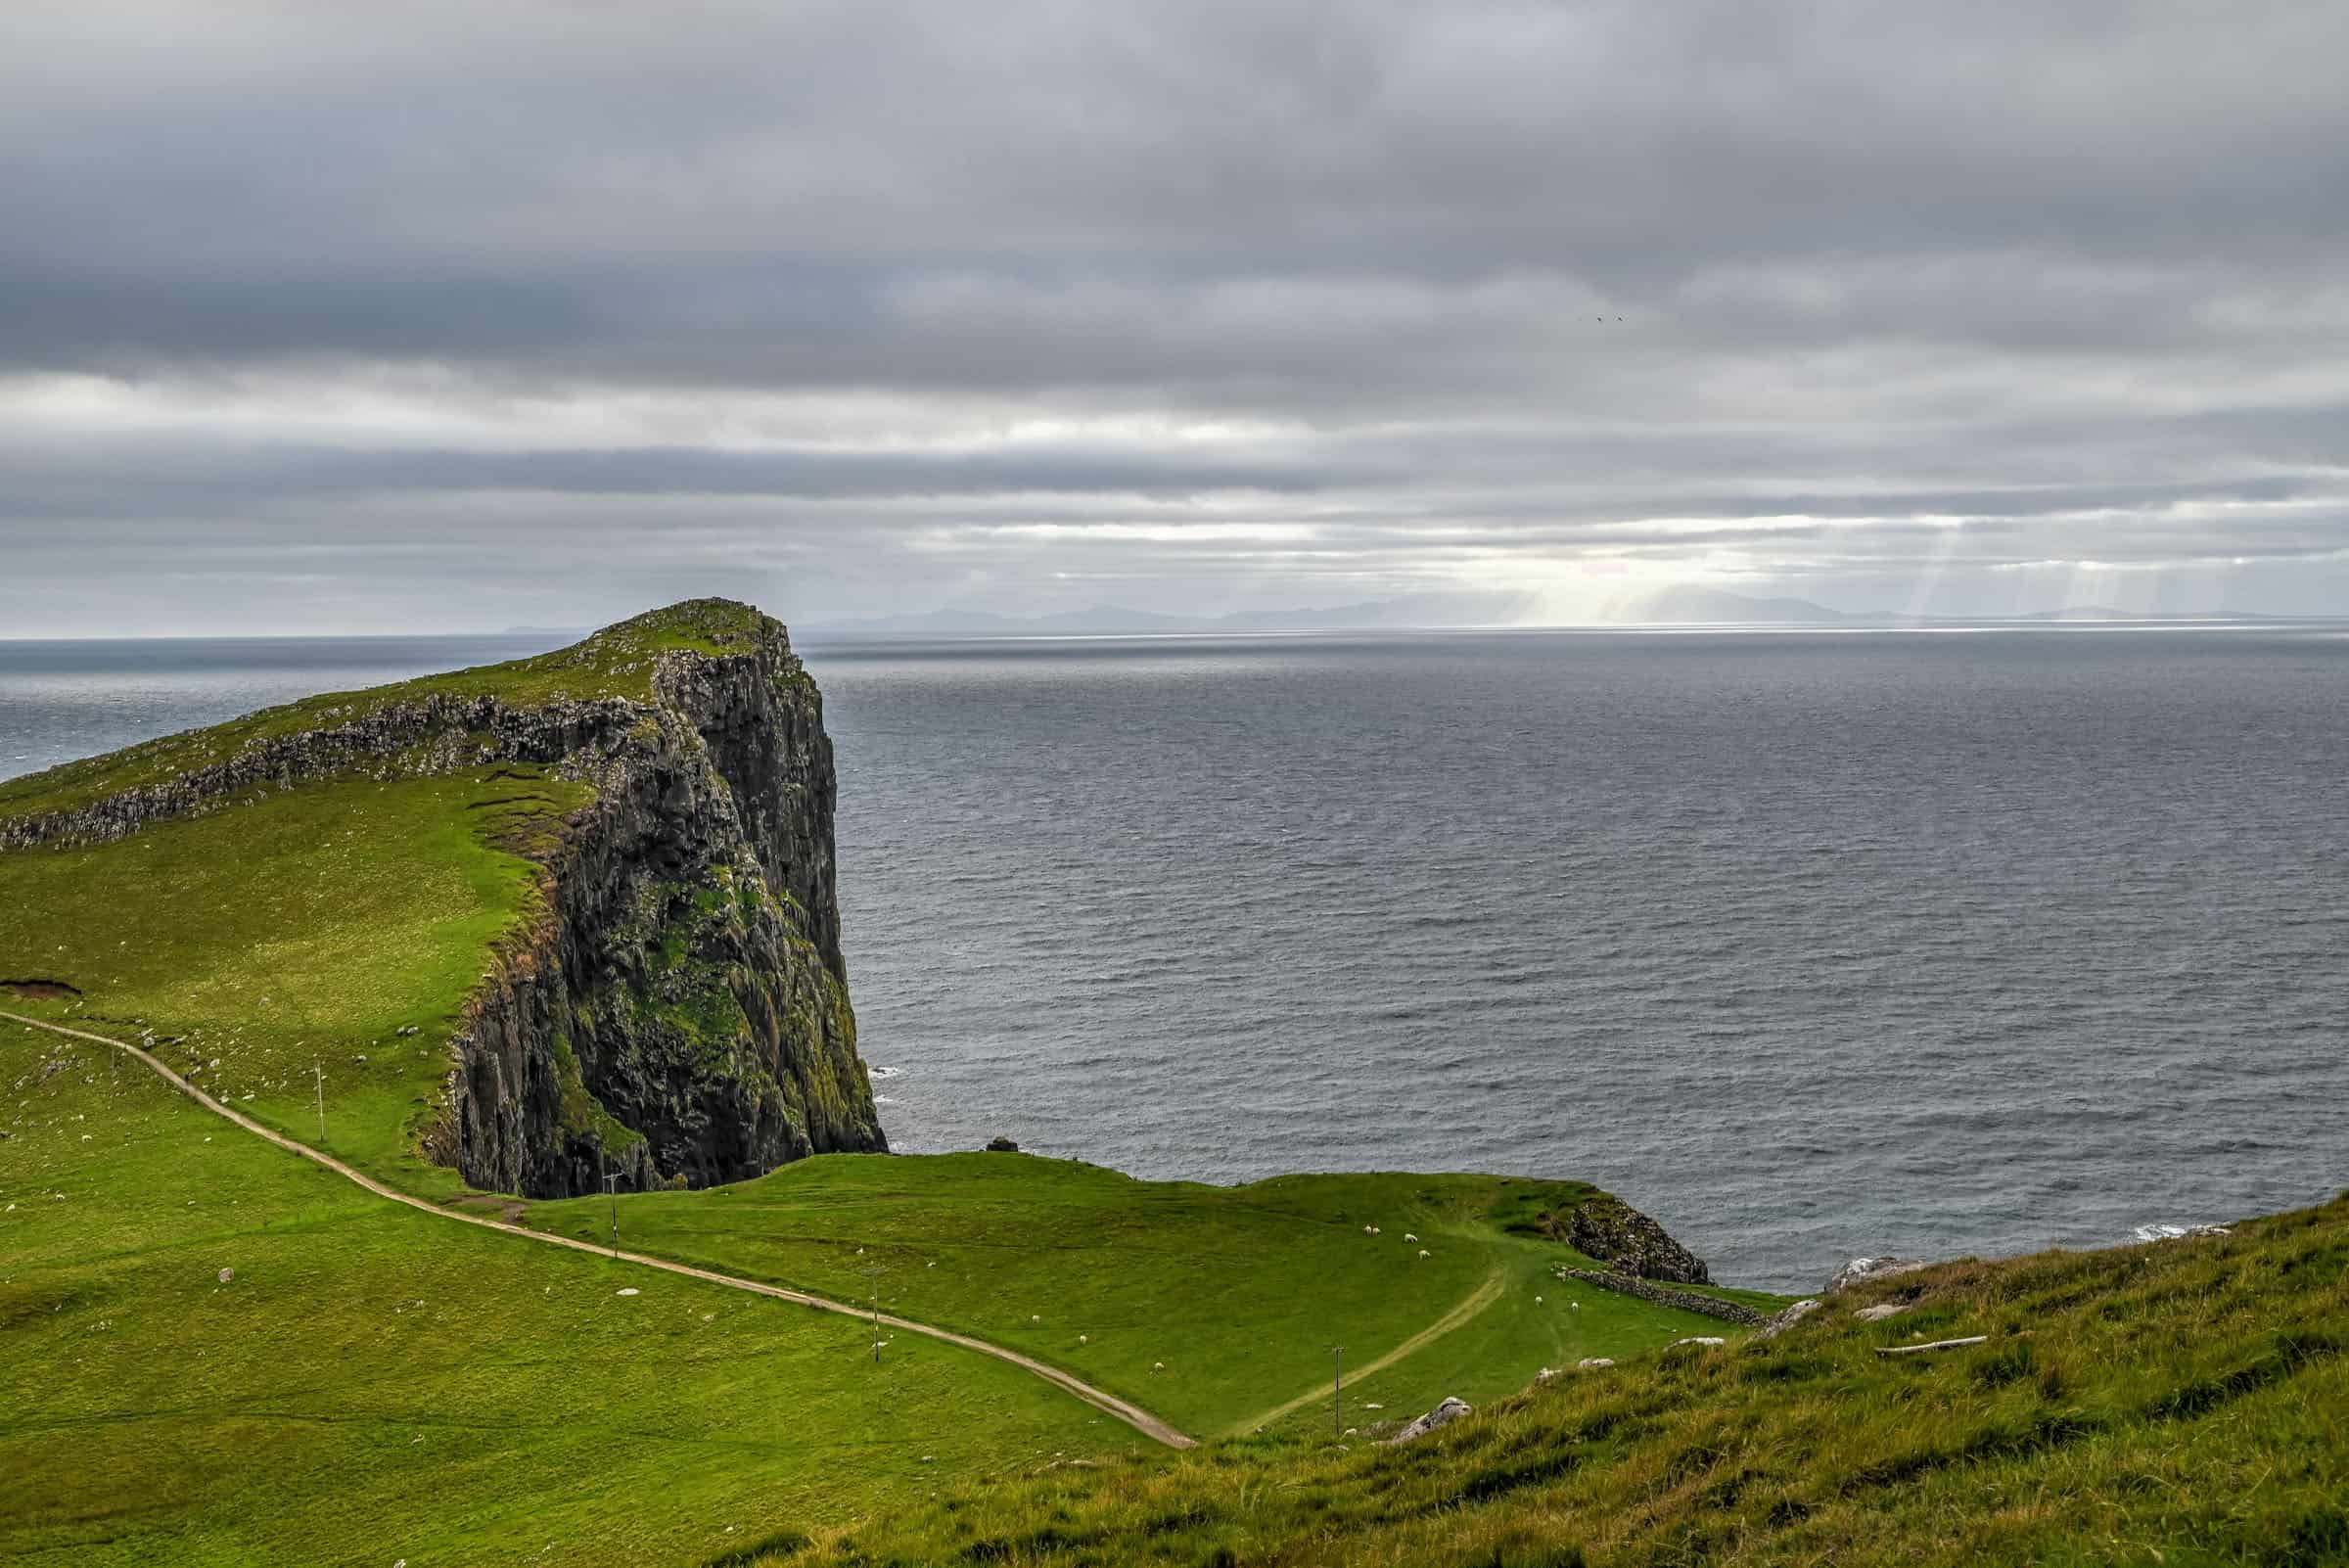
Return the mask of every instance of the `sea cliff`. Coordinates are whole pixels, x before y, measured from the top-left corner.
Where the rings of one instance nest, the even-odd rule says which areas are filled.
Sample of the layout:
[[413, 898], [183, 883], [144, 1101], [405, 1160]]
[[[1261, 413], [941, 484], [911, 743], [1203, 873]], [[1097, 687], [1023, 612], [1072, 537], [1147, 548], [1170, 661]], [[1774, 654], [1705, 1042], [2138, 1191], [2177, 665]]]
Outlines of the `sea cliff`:
[[777, 622], [728, 601], [698, 599], [609, 627], [570, 649], [516, 664], [307, 701], [20, 780], [0, 792], [0, 851], [67, 850], [128, 839], [162, 821], [213, 813], [332, 780], [420, 778], [509, 765], [542, 771], [586, 788], [553, 832], [504, 846], [535, 865], [540, 884], [523, 927], [498, 944], [458, 1011], [441, 1096], [418, 1125], [422, 1151], [477, 1186], [542, 1197], [597, 1190], [608, 1173], [628, 1188], [735, 1179], [815, 1152], [885, 1149], [850, 1008], [833, 885], [834, 766], [819, 695]]

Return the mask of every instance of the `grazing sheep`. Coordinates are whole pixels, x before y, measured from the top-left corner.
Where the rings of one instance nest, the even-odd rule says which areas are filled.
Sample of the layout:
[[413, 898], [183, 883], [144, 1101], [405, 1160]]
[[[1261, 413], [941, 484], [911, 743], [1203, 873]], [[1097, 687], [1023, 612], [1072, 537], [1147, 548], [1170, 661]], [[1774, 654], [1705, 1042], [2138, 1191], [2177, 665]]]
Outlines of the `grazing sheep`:
[[1089, 1344], [1089, 1336], [1081, 1333], [1079, 1337], [1081, 1346]]
[[1418, 1258], [1425, 1259], [1431, 1256], [1429, 1251], [1425, 1249], [1421, 1249], [1418, 1253]]
[[1413, 1233], [1406, 1232], [1404, 1238], [1406, 1243], [1416, 1243], [1419, 1238]]

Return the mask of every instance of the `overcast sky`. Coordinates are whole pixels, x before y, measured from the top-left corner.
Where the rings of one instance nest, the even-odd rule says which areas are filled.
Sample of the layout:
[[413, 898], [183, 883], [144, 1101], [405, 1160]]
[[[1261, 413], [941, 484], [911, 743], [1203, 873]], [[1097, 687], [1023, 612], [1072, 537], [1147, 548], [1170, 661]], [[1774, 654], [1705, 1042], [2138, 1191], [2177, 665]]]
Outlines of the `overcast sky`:
[[1104, 603], [1199, 612], [1491, 588], [1526, 595], [1539, 619], [1577, 620], [1672, 581], [1810, 596], [1838, 607], [1991, 613], [2066, 605], [2349, 612], [2349, 4], [2214, 3], [1698, 4], [1042, 3], [644, 5], [77, 3], [0, 10], [0, 635], [585, 624], [690, 592], [729, 592], [802, 623], [954, 606], [1023, 614]]

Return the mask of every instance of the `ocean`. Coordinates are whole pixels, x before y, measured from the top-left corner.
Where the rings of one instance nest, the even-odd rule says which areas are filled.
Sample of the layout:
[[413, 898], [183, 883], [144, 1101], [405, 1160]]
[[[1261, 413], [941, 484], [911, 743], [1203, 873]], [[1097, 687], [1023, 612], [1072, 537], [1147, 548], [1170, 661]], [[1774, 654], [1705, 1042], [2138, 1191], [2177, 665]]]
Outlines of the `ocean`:
[[[1731, 1282], [1802, 1290], [1853, 1254], [1981, 1255], [2125, 1241], [2141, 1223], [2213, 1222], [2327, 1198], [2349, 1176], [2349, 630], [2314, 625], [1835, 632], [1524, 633], [806, 644], [838, 748], [840, 894], [852, 994], [892, 1144], [909, 1152], [974, 1148], [992, 1134], [1146, 1176], [1230, 1182], [1298, 1169], [1463, 1169], [1591, 1179], [1652, 1214]], [[293, 698], [537, 651], [561, 637], [0, 643], [0, 776]]]

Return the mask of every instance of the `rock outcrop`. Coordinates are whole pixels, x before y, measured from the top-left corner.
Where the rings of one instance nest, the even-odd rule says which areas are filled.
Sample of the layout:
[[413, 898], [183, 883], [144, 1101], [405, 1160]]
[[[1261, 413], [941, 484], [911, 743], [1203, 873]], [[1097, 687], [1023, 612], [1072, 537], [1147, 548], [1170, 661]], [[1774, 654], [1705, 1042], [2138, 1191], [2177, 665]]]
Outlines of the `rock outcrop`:
[[1709, 1270], [1704, 1262], [1672, 1237], [1655, 1221], [1610, 1194], [1599, 1194], [1576, 1206], [1566, 1218], [1561, 1239], [1589, 1257], [1612, 1265], [1615, 1271], [1640, 1278], [1693, 1284], [1709, 1283]]

